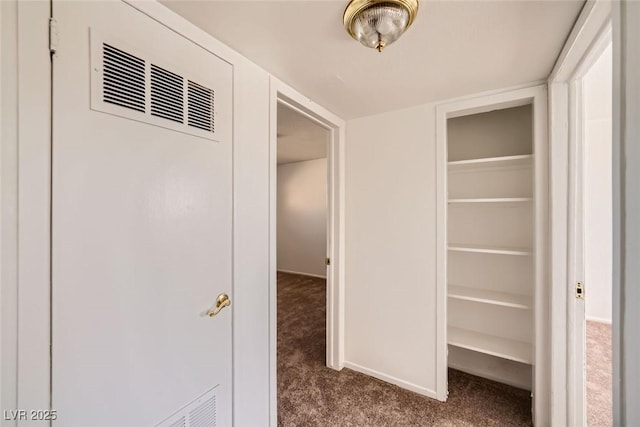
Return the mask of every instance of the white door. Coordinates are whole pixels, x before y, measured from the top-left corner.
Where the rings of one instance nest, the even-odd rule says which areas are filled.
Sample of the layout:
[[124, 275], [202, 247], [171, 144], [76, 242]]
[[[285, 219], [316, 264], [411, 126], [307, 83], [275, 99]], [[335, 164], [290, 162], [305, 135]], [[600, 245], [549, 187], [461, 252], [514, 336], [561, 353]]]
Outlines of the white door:
[[214, 317], [207, 315], [220, 294], [232, 294], [232, 184], [231, 177], [232, 69], [231, 65], [123, 2], [69, 2], [53, 0], [53, 16], [57, 20], [59, 42], [53, 65], [52, 226], [52, 406], [59, 413], [55, 424], [66, 427], [175, 426], [231, 426], [231, 307], [224, 308]]

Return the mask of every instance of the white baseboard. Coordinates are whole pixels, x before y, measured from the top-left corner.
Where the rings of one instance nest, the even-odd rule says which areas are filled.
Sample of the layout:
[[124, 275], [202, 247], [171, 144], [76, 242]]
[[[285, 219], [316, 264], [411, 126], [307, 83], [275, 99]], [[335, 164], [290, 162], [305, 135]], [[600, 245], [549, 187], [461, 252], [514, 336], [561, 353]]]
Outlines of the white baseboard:
[[345, 361], [344, 363], [344, 367], [363, 374], [373, 377], [419, 394], [430, 398], [437, 399], [437, 395], [435, 391], [426, 388], [382, 373], [359, 365], [357, 364]]
[[278, 272], [300, 275], [311, 277], [325, 279], [326, 281], [326, 276], [309, 273], [293, 271], [289, 270], [277, 269]]
[[591, 321], [608, 324], [610, 325], [612, 324], [612, 320], [611, 319], [607, 319], [590, 316], [586, 316], [586, 320]]

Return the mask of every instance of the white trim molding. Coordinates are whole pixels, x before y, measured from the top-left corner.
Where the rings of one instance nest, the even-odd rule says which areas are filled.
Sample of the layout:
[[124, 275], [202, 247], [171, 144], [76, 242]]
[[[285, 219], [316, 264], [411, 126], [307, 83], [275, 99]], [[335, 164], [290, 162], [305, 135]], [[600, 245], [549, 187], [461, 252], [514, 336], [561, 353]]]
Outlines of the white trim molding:
[[438, 105], [436, 109], [436, 181], [437, 185], [436, 206], [437, 211], [436, 244], [437, 271], [436, 276], [437, 300], [436, 327], [437, 331], [436, 380], [436, 396], [438, 400], [445, 401], [448, 393], [447, 376], [447, 249], [446, 245], [447, 215], [447, 120], [451, 118], [486, 112], [494, 110], [532, 104], [533, 110], [533, 150], [535, 157], [535, 295], [535, 344], [533, 389], [534, 393], [534, 418], [539, 425], [546, 425], [549, 417], [550, 395], [550, 375], [548, 361], [551, 356], [549, 339], [551, 326], [548, 314], [549, 306], [548, 271], [549, 242], [547, 238], [548, 232], [548, 161], [547, 104], [546, 85], [534, 85], [527, 87], [507, 90], [486, 94]]
[[[2, 198], [0, 202], [0, 356], [0, 407], [4, 409], [18, 408], [17, 395], [17, 384], [18, 354], [17, 350], [18, 312], [18, 197], [17, 191], [18, 183], [18, 77], [17, 0], [0, 2], [0, 66], [0, 142], [0, 181]], [[15, 422], [10, 424], [15, 427]]]
[[612, 0], [587, 0], [560, 54], [548, 79], [548, 84], [565, 82], [570, 81], [581, 67], [584, 71], [584, 66], [583, 62], [591, 49], [592, 45], [611, 24]]
[[2, 54], [2, 121], [1, 180], [2, 184], [1, 223], [2, 251], [1, 255], [2, 351], [2, 409], [50, 408], [50, 231], [49, 210], [50, 206], [51, 88], [51, 63], [49, 57], [48, 23], [50, 14], [50, 2], [22, 2], [8, 1], [1, 4]]

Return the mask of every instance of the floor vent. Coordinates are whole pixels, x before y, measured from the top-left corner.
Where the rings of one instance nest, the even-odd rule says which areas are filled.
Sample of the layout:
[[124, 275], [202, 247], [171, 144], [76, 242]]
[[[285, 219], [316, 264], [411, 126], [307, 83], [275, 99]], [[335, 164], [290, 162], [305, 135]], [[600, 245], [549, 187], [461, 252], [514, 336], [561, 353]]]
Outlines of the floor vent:
[[174, 413], [155, 427], [216, 427], [216, 388], [213, 388], [201, 396]]

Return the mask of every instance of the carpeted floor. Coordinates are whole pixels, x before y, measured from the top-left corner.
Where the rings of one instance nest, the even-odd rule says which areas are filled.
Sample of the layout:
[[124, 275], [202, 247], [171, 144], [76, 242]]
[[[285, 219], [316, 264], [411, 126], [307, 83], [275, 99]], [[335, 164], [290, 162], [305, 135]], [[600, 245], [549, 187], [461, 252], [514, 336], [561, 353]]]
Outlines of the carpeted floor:
[[308, 427], [315, 426], [449, 426], [453, 427], [476, 426], [531, 426], [531, 400], [529, 392], [473, 376], [454, 370], [449, 370], [449, 398], [445, 404], [347, 369], [338, 372], [325, 367], [325, 280], [282, 273], [278, 273], [278, 424], [283, 427], [300, 426]]
[[612, 414], [612, 342], [611, 325], [603, 323], [591, 321], [587, 321], [587, 418], [589, 427], [609, 427], [613, 425]]

